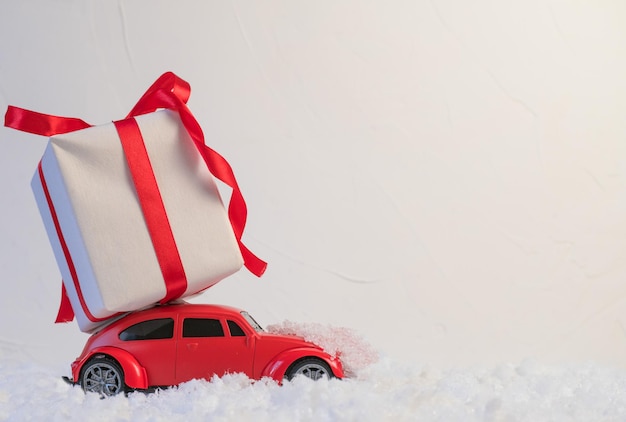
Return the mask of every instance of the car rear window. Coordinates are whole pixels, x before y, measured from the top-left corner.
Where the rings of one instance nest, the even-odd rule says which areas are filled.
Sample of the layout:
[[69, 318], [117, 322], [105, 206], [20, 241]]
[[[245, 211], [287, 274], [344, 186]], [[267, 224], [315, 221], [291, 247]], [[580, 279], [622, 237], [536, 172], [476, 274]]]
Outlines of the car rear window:
[[173, 338], [174, 322], [172, 318], [163, 318], [161, 319], [148, 320], [133, 325], [122, 331], [119, 335], [120, 340], [124, 341], [147, 340]]

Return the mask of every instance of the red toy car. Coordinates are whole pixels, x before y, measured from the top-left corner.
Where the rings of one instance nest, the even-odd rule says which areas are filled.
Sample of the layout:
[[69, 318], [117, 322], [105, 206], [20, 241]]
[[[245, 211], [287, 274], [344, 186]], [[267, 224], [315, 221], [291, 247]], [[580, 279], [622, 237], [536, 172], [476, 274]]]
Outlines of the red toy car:
[[301, 374], [313, 379], [344, 377], [342, 365], [339, 359], [327, 353], [321, 348], [299, 337], [270, 334], [264, 331], [247, 312], [231, 307], [215, 305], [187, 304], [189, 303], [171, 304], [131, 313], [112, 323], [90, 337], [82, 353], [71, 365], [73, 380], [67, 380], [74, 384], [80, 384], [85, 391], [97, 392], [104, 396], [108, 396], [136, 389], [140, 390], [177, 385], [195, 378], [209, 379], [214, 375], [221, 376], [228, 373], [243, 373], [254, 380], [269, 377], [279, 382]]

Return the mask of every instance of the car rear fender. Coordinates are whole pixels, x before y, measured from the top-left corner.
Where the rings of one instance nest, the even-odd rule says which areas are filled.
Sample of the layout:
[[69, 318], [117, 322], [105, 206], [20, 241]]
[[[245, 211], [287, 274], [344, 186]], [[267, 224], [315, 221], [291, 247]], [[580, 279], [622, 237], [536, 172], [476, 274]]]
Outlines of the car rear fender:
[[339, 359], [330, 355], [322, 350], [314, 348], [295, 348], [283, 352], [269, 362], [262, 372], [261, 377], [270, 377], [281, 383], [289, 367], [298, 360], [309, 357], [315, 357], [321, 359], [329, 365], [334, 376], [340, 379], [344, 377], [343, 367]]
[[106, 355], [118, 362], [124, 371], [124, 375], [125, 383], [128, 387], [138, 389], [148, 389], [148, 380], [147, 373], [144, 367], [138, 362], [134, 356], [127, 351], [119, 348], [109, 346], [105, 346], [93, 349], [91, 353], [82, 360], [79, 365], [76, 365], [73, 370], [73, 376], [75, 381], [79, 380], [81, 370], [85, 363], [95, 356], [100, 355]]

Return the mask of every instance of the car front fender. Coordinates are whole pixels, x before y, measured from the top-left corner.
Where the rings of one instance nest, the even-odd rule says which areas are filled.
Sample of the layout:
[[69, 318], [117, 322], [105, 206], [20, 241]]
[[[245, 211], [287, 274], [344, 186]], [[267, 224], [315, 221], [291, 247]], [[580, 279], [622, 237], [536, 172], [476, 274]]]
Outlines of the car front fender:
[[80, 373], [84, 365], [93, 357], [97, 355], [106, 355], [116, 360], [121, 366], [124, 372], [125, 383], [128, 387], [136, 389], [148, 389], [148, 380], [147, 373], [144, 367], [138, 362], [134, 356], [127, 351], [119, 348], [108, 346], [95, 348], [92, 352], [72, 368], [73, 376], [75, 382], [79, 382]]
[[344, 377], [344, 373], [342, 365], [339, 359], [330, 355], [322, 350], [314, 348], [295, 348], [283, 352], [269, 362], [262, 372], [262, 377], [270, 377], [281, 383], [288, 369], [293, 363], [302, 358], [313, 357], [321, 359], [329, 365], [332, 372], [335, 377], [340, 379]]

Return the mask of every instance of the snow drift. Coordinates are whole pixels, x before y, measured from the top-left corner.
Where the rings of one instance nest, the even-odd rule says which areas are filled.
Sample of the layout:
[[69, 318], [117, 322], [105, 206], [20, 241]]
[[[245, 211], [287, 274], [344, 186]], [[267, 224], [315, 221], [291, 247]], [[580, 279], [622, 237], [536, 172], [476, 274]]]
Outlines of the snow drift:
[[78, 387], [72, 387], [59, 378], [65, 370], [60, 367], [34, 364], [20, 354], [19, 348], [3, 345], [0, 350], [0, 421], [104, 421], [109, 422], [138, 421], [162, 422], [247, 421], [287, 422], [298, 421], [423, 421], [460, 422], [483, 421], [622, 421], [626, 415], [626, 371], [592, 365], [542, 365], [532, 361], [486, 368], [442, 370], [426, 365], [401, 363], [385, 357], [376, 360], [370, 345], [357, 335], [339, 328], [300, 325], [290, 322], [277, 325], [274, 330], [283, 332], [295, 331], [324, 345], [336, 345], [339, 351], [345, 347], [346, 364], [355, 371], [349, 379], [316, 382], [300, 377], [281, 386], [267, 378], [255, 383], [242, 374], [232, 374], [210, 380], [193, 380], [176, 387], [148, 394], [139, 392], [102, 399], [96, 394], [86, 394]]

